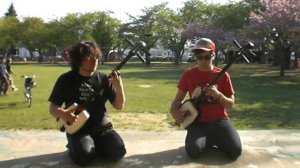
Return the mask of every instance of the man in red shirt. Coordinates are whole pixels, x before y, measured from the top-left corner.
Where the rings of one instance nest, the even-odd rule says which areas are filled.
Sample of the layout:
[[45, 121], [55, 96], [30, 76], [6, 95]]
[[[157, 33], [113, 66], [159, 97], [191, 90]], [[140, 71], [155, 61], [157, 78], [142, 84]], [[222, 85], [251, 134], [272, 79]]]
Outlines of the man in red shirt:
[[191, 99], [201, 95], [202, 99], [195, 106], [199, 113], [195, 120], [191, 124], [186, 127], [187, 131], [187, 134], [185, 142], [185, 148], [188, 156], [194, 159], [199, 158], [204, 151], [213, 147], [218, 149], [231, 159], [236, 160], [241, 155], [242, 147], [239, 135], [230, 122], [227, 112], [232, 108], [235, 102], [234, 97], [234, 89], [231, 82], [230, 76], [227, 72], [217, 81], [215, 85], [208, 85], [212, 80], [222, 69], [213, 66], [213, 60], [215, 56], [216, 47], [213, 41], [207, 38], [201, 38], [196, 42], [195, 46], [192, 50], [196, 61], [196, 66], [188, 68], [182, 75], [177, 87], [178, 88], [177, 93], [172, 103], [170, 112], [175, 120], [178, 124], [182, 123], [186, 117], [179, 108], [188, 92]]

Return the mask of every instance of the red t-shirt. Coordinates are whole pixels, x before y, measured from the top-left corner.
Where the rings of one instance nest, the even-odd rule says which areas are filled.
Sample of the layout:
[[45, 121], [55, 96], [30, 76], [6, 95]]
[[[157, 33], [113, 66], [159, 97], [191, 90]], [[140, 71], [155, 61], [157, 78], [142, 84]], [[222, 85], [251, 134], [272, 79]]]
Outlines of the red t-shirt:
[[[220, 68], [216, 67], [214, 67], [214, 69], [210, 71], [200, 71], [197, 67], [193, 67], [186, 70], [185, 71], [182, 75], [180, 80], [177, 86], [177, 88], [185, 92], [189, 92], [190, 98], [195, 88], [198, 86], [202, 88], [206, 86], [221, 70]], [[217, 100], [216, 103], [210, 104], [204, 104], [200, 103], [199, 106], [201, 112], [199, 120], [201, 122], [205, 122], [218, 120], [223, 119], [227, 119], [229, 118], [227, 113], [225, 109]], [[221, 92], [226, 96], [229, 97], [234, 94], [234, 89], [231, 82], [230, 76], [226, 71], [225, 73], [219, 80], [216, 85], [217, 85], [217, 89]]]

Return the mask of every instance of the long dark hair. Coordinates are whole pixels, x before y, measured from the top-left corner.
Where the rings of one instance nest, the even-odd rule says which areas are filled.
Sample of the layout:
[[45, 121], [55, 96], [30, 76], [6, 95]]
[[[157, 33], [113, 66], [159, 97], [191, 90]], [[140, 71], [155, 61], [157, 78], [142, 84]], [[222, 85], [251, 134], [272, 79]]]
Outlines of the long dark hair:
[[[101, 60], [102, 54], [102, 52], [100, 48], [97, 44], [96, 42], [88, 41], [77, 42], [70, 50], [69, 53], [70, 59], [70, 63], [71, 69], [78, 72], [79, 70], [79, 68], [84, 57], [91, 55], [89, 54], [97, 55], [99, 59], [100, 60]], [[94, 53], [90, 53], [92, 52], [91, 47], [94, 49]]]

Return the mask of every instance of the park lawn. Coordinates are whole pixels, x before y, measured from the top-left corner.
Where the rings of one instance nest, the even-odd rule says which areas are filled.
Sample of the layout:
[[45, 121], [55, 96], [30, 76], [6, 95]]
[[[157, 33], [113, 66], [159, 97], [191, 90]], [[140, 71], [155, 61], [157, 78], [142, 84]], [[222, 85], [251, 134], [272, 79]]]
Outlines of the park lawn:
[[[234, 64], [229, 71], [232, 77], [232, 81], [235, 87], [236, 95], [236, 104], [233, 110], [229, 112], [230, 117], [234, 125], [239, 129], [300, 129], [300, 107], [299, 103], [300, 87], [300, 73], [299, 69], [287, 70], [284, 77], [279, 77], [279, 69], [265, 64]], [[174, 125], [174, 122], [168, 113], [170, 104], [176, 93], [176, 85], [181, 74], [187, 66], [192, 66], [192, 64], [184, 64], [177, 66], [170, 63], [154, 63], [149, 66], [139, 63], [127, 63], [121, 71], [126, 95], [126, 104], [123, 110], [117, 111], [112, 108], [109, 103], [107, 105], [110, 117], [115, 127], [119, 129], [142, 130], [151, 130], [160, 131], [181, 129]], [[69, 70], [68, 64], [16, 64], [11, 65], [13, 69], [18, 75], [14, 76], [14, 81], [19, 90], [15, 92], [9, 91], [7, 96], [0, 96], [0, 129], [58, 129], [59, 127], [55, 120], [49, 113], [49, 106], [48, 97], [57, 78], [60, 74]], [[24, 103], [23, 90], [23, 79], [21, 75], [36, 75], [37, 87], [32, 89], [33, 95], [33, 102], [32, 107], [28, 108]], [[110, 64], [99, 65], [99, 70], [105, 73], [109, 73], [116, 65], [116, 63], [108, 63]]]

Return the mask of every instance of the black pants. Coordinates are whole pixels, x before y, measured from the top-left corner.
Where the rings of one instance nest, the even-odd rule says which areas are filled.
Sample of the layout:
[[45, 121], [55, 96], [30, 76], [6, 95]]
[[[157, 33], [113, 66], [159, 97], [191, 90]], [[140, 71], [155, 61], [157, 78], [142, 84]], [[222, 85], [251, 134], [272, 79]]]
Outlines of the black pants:
[[242, 149], [242, 145], [239, 136], [237, 132], [233, 127], [229, 120], [219, 120], [221, 121], [216, 121], [203, 124], [198, 123], [194, 123], [187, 128], [187, 134], [185, 142], [185, 148], [188, 156], [193, 159], [199, 158], [204, 151], [214, 146], [215, 146], [227, 156], [231, 159], [235, 160], [241, 155]]
[[115, 161], [120, 160], [126, 153], [124, 142], [120, 136], [115, 130], [111, 130], [103, 133], [103, 131], [97, 131], [89, 131], [89, 133], [84, 133], [86, 132], [81, 131], [72, 135], [67, 134], [68, 145], [67, 146], [69, 149], [69, 153], [71, 157], [75, 164], [82, 165], [87, 165], [98, 156], [105, 159]]
[[9, 81], [7, 77], [3, 75], [0, 75], [0, 94], [6, 94], [8, 90], [9, 85]]

